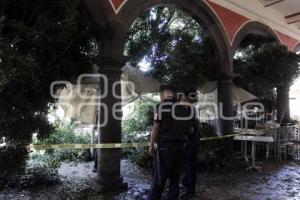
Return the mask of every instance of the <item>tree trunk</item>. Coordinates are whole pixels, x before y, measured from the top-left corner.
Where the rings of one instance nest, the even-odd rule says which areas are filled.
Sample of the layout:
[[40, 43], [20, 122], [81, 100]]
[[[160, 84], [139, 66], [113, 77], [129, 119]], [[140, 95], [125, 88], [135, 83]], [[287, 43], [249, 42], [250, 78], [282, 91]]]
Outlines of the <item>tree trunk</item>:
[[223, 76], [218, 82], [218, 105], [219, 113], [220, 131], [221, 135], [223, 135], [232, 134], [234, 130], [233, 129], [233, 118], [232, 120], [233, 114], [233, 103], [232, 90], [233, 84], [232, 80], [233, 80], [232, 76], [228, 75]]
[[289, 97], [289, 86], [287, 85], [285, 86], [281, 86], [277, 87], [277, 97], [276, 101], [277, 111], [277, 121], [281, 123], [282, 122], [286, 122], [290, 120], [290, 114]]

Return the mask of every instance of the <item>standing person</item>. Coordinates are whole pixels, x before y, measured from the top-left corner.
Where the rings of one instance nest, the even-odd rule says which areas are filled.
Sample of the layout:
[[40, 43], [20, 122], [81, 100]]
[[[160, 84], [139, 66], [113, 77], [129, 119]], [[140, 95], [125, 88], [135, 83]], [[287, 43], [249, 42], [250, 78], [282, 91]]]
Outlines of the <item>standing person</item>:
[[197, 155], [199, 150], [200, 144], [200, 126], [193, 103], [195, 103], [197, 99], [197, 94], [195, 90], [189, 90], [191, 91], [184, 92], [184, 97], [182, 98], [182, 102], [185, 107], [193, 116], [191, 120], [189, 122], [189, 129], [188, 140], [185, 151], [184, 168], [184, 176], [182, 181], [182, 185], [183, 185], [185, 189], [185, 193], [181, 196], [183, 200], [184, 199], [188, 199], [194, 197], [196, 193], [197, 175]]
[[[93, 150], [94, 166], [94, 167], [92, 171], [96, 173], [97, 172], [98, 162], [98, 150], [99, 149], [95, 148]], [[98, 140], [96, 136], [96, 139], [94, 141], [95, 144], [98, 144]]]
[[[167, 180], [169, 178], [169, 183], [168, 200], [175, 200], [179, 199], [180, 170], [184, 156], [184, 151], [187, 140], [185, 122], [178, 119], [176, 117], [184, 116], [183, 110], [184, 112], [183, 106], [179, 105], [177, 100], [175, 97], [175, 90], [171, 85], [166, 85], [160, 87], [161, 95], [161, 103], [157, 107], [154, 119], [154, 124], [151, 133], [151, 139], [149, 153], [154, 156], [151, 191], [149, 198], [151, 200], [160, 200]], [[154, 151], [154, 144], [157, 143], [157, 149]], [[176, 115], [175, 117], [172, 113]]]

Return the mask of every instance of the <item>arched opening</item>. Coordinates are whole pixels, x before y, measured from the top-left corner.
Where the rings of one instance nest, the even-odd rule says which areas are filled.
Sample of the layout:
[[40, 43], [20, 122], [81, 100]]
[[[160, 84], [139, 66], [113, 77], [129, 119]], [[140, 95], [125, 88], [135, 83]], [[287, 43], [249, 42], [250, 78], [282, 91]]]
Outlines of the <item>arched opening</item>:
[[[216, 80], [221, 81], [219, 85], [221, 95], [218, 95], [218, 100], [224, 104], [224, 109], [223, 116], [232, 117], [232, 103], [231, 88], [232, 82], [230, 78], [223, 76], [232, 73], [232, 67], [229, 57], [229, 43], [226, 39], [226, 35], [220, 24], [205, 3], [191, 0], [184, 1], [178, 0], [171, 0], [166, 2], [162, 0], [149, 1], [139, 0], [135, 1], [128, 1], [116, 15], [106, 14], [105, 22], [112, 31], [107, 36], [101, 43], [102, 51], [98, 56], [95, 61], [100, 67], [100, 72], [107, 75], [109, 87], [113, 87], [114, 82], [120, 80], [121, 70], [126, 61], [123, 55], [124, 48], [130, 27], [138, 17], [146, 11], [150, 12], [150, 18], [156, 14], [151, 14], [151, 9], [156, 6], [167, 6], [170, 12], [174, 7], [188, 14], [191, 18], [192, 23], [196, 24], [198, 23], [202, 25], [206, 28], [204, 32], [205, 38], [210, 41], [208, 48], [213, 47], [212, 54], [214, 58], [218, 57], [218, 64], [210, 69], [216, 70], [213, 74]], [[100, 149], [98, 159], [99, 168], [98, 169], [97, 183], [98, 191], [104, 192], [123, 187], [123, 180], [120, 173], [120, 169], [121, 149]], [[122, 120], [114, 118], [111, 112], [108, 117], [108, 122], [106, 126], [102, 128], [100, 138], [101, 143], [120, 143], [122, 135], [121, 132], [121, 126]], [[100, 102], [108, 104], [108, 110], [112, 109], [113, 105], [120, 102], [120, 99], [116, 99], [113, 95], [112, 91], [108, 91], [108, 95]], [[224, 129], [224, 134], [232, 133], [232, 127], [231, 120], [227, 121], [227, 125]], [[195, 36], [192, 41], [186, 40], [185, 42], [197, 47], [196, 43], [201, 44], [201, 40]], [[186, 52], [182, 51], [176, 54], [173, 52], [175, 59], [182, 53], [188, 52], [194, 49], [183, 45], [182, 47]], [[143, 54], [139, 57], [133, 63], [137, 64], [151, 56]], [[201, 57], [193, 57], [200, 60], [193, 62], [190, 60], [186, 60], [191, 65], [193, 65], [201, 61]], [[167, 79], [163, 72], [157, 73], [162, 81]], [[193, 79], [201, 82], [203, 77], [197, 77]], [[109, 6], [109, 2], [103, 3], [104, 8]], [[165, 56], [161, 55], [159, 61], [166, 62], [162, 58]], [[168, 48], [174, 49], [171, 41]], [[156, 49], [156, 45], [150, 46], [151, 50]], [[120, 87], [116, 93], [121, 93]], [[150, 61], [155, 64], [157, 61]], [[184, 80], [188, 83], [192, 81]], [[193, 75], [191, 72], [187, 74]], [[199, 84], [195, 83], [196, 87]], [[180, 26], [177, 24], [177, 28]], [[200, 66], [198, 69], [202, 69]], [[146, 39], [144, 42], [147, 43]]]
[[[208, 27], [196, 18], [192, 18], [189, 14], [173, 6], [164, 6], [160, 5], [152, 7], [134, 21], [129, 29], [129, 33], [125, 45], [124, 51], [125, 55], [129, 57], [129, 63], [133, 66], [138, 68], [144, 71], [161, 82], [175, 85], [178, 92], [184, 92], [184, 90], [192, 87], [197, 89], [203, 85], [206, 81], [218, 80], [223, 73], [226, 72], [222, 65], [217, 45], [210, 33]], [[126, 115], [129, 117], [123, 121], [123, 138], [130, 134], [132, 140], [140, 142], [150, 141], [150, 131], [153, 124], [153, 117], [146, 117], [140, 112], [151, 110], [153, 105], [153, 96], [148, 95], [146, 99], [139, 100], [133, 107], [136, 107], [132, 113]], [[149, 162], [149, 154], [136, 155], [139, 162], [144, 166]], [[207, 135], [216, 136], [217, 127], [213, 127], [211, 132], [207, 131]], [[212, 119], [212, 124], [216, 125], [219, 121]], [[144, 124], [140, 123], [146, 119]], [[147, 103], [150, 108], [146, 107]], [[215, 98], [216, 102], [217, 105], [217, 98]], [[229, 93], [232, 91], [225, 91]], [[154, 113], [149, 112], [150, 115]]]
[[235, 37], [232, 46], [233, 57], [234, 56], [236, 51], [244, 41], [249, 35], [253, 35], [257, 36], [273, 38], [276, 42], [280, 43], [280, 41], [275, 32], [269, 27], [268, 26], [261, 23], [254, 21], [250, 21], [252, 22], [249, 22], [245, 25], [242, 28], [237, 34]]
[[[296, 56], [288, 50], [286, 46], [282, 45], [274, 32], [269, 28], [261, 24], [252, 22], [252, 23], [242, 29], [238, 35], [234, 44], [234, 49], [233, 53], [234, 61], [234, 72], [241, 76], [235, 80], [235, 83], [247, 90], [256, 96], [264, 106], [265, 112], [272, 113], [279, 123], [280, 122], [289, 121], [290, 118], [288, 90], [291, 83], [294, 79], [294, 75], [297, 74]], [[250, 128], [254, 128], [257, 122], [253, 122]], [[249, 29], [252, 27], [257, 29]]]
[[[226, 38], [226, 34], [214, 13], [210, 9], [205, 3], [201, 2], [196, 2], [191, 0], [183, 1], [177, 0], [173, 0], [166, 2], [161, 0], [149, 1], [144, 1], [140, 0], [136, 2], [129, 1], [124, 7], [118, 16], [118, 21], [123, 24], [123, 28], [118, 35], [118, 42], [123, 45], [120, 49], [123, 53], [123, 48], [125, 44], [127, 37], [127, 32], [136, 19], [148, 10], [152, 8], [157, 6], [162, 7], [166, 6], [167, 7], [180, 10], [188, 15], [201, 25], [206, 27], [206, 32], [207, 36], [209, 36], [216, 47], [220, 60], [221, 65], [219, 71], [221, 76], [223, 72], [224, 73], [231, 73], [231, 66], [229, 60], [229, 43]], [[137, 9], [136, 6], [138, 3], [139, 7]]]
[[[160, 82], [175, 85], [177, 92], [183, 92], [191, 88], [199, 89], [204, 83], [218, 79], [218, 71], [220, 74], [220, 62], [217, 47], [209, 34], [206, 26], [201, 24], [186, 13], [174, 7], [166, 6], [156, 6], [149, 9], [134, 21], [129, 31], [124, 50], [124, 54], [130, 58], [129, 63], [130, 65], [139, 69]], [[158, 94], [150, 95], [148, 94], [132, 103], [127, 107], [127, 111], [131, 109], [131, 112], [124, 113], [126, 116], [123, 121], [123, 138], [128, 139], [128, 135], [135, 141], [141, 142], [150, 141], [150, 131], [153, 124], [153, 106], [159, 103], [159, 96]], [[150, 159], [150, 154], [142, 154], [134, 156], [144, 167]], [[209, 134], [216, 136], [216, 126]]]
[[[233, 69], [237, 76], [234, 81], [235, 85], [249, 92], [256, 97], [263, 103], [265, 108], [267, 112], [272, 112], [275, 106], [275, 101], [276, 97], [273, 85], [270, 84], [261, 77], [261, 73], [257, 72], [257, 70], [264, 70], [261, 68], [255, 66], [256, 56], [257, 53], [265, 44], [276, 43], [276, 39], [269, 35], [262, 35], [250, 34], [246, 35], [237, 47], [234, 52], [233, 60]], [[258, 121], [250, 120], [246, 121], [246, 119], [240, 107], [236, 105], [235, 112], [240, 116], [238, 120], [235, 121], [237, 127], [254, 129], [256, 126]]]
[[[232, 81], [231, 83], [232, 64], [231, 60], [229, 56], [229, 43], [227, 39], [226, 35], [220, 23], [215, 15], [205, 3], [201, 2], [172, 0], [167, 2], [161, 1], [145, 1], [141, 2], [141, 6], [136, 9], [129, 9], [134, 7], [133, 2], [128, 2], [119, 14], [118, 17], [120, 23], [124, 24], [123, 28], [118, 36], [119, 42], [125, 44], [127, 34], [123, 31], [128, 29], [137, 17], [141, 15], [146, 10], [151, 8], [154, 6], [166, 6], [179, 9], [184, 12], [191, 16], [196, 22], [200, 24], [206, 28], [206, 34], [210, 39], [211, 43], [215, 46], [220, 62], [219, 66], [215, 69], [215, 73], [214, 74], [218, 81], [219, 92], [218, 97], [218, 102], [227, 105], [232, 105], [231, 87]], [[231, 123], [221, 121], [220, 123], [225, 125], [221, 125], [221, 129], [228, 130], [221, 134], [231, 133], [233, 131]], [[232, 116], [231, 106], [223, 106], [224, 110], [222, 109], [224, 116]], [[226, 77], [225, 75], [231, 75]]]
[[236, 36], [233, 43], [232, 47], [233, 51], [234, 67], [233, 66], [234, 73], [237, 73], [240, 77], [235, 80], [235, 84], [236, 84], [255, 95], [259, 98], [265, 99], [265, 105], [267, 105], [267, 110], [272, 110], [272, 107], [274, 107], [274, 90], [269, 87], [260, 87], [262, 84], [259, 79], [248, 71], [247, 64], [245, 63], [247, 59], [249, 60], [255, 51], [260, 48], [265, 44], [270, 43], [280, 43], [280, 42], [275, 32], [269, 27], [261, 23], [253, 21], [246, 24], [239, 32]]
[[129, 62], [132, 66], [137, 67], [144, 71], [149, 75], [157, 79], [162, 83], [175, 85], [179, 91], [192, 87], [199, 88], [206, 82], [218, 79], [218, 75], [220, 75], [220, 57], [218, 53], [217, 47], [213, 39], [209, 34], [206, 25], [200, 24], [186, 13], [174, 7], [169, 7], [156, 6], [148, 10], [142, 15], [135, 20], [129, 30], [124, 50], [124, 54], [129, 57]]
[[[273, 30], [269, 27], [261, 23], [255, 21], [251, 21], [244, 25], [241, 29], [236, 35], [232, 44], [233, 71], [233, 72], [239, 76], [235, 78], [234, 83], [237, 86], [249, 92], [255, 96], [264, 99], [263, 102], [267, 110], [271, 110], [274, 106], [274, 98], [275, 98], [273, 89], [269, 89], [272, 87], [261, 87], [260, 79], [251, 72], [248, 63], [251, 58], [252, 54], [264, 44], [269, 43], [279, 43], [279, 39]], [[237, 127], [242, 127], [253, 128], [257, 122], [250, 121], [246, 123], [241, 110], [238, 105], [234, 107], [235, 112], [240, 116], [238, 120], [234, 120]]]

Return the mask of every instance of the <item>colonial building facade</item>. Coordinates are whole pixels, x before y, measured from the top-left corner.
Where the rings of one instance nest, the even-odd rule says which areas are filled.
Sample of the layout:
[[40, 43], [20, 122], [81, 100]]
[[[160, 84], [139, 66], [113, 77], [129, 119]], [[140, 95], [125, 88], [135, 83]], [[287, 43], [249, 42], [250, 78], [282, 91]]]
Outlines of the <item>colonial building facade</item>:
[[[233, 79], [233, 58], [236, 50], [240, 44], [248, 35], [253, 34], [268, 36], [275, 38], [277, 42], [286, 45], [290, 51], [295, 51], [300, 50], [300, 3], [296, 0], [253, 0], [249, 1], [243, 0], [85, 0], [86, 3], [96, 22], [101, 26], [105, 25], [110, 30], [105, 37], [98, 41], [101, 46], [101, 50], [94, 62], [100, 67], [100, 73], [107, 75], [108, 79], [108, 87], [112, 89], [114, 81], [120, 81], [121, 69], [128, 59], [123, 54], [123, 49], [127, 34], [129, 28], [136, 18], [152, 7], [157, 6], [170, 6], [175, 7], [187, 13], [201, 24], [206, 26], [210, 35], [214, 41], [219, 53], [221, 64], [218, 70], [218, 101], [223, 104], [222, 109], [224, 116], [229, 117], [233, 115], [232, 105], [233, 105], [232, 93]], [[98, 174], [96, 182], [96, 187], [99, 192], [107, 192], [127, 187], [120, 174], [120, 169], [121, 149], [101, 149], [98, 158]], [[107, 125], [101, 128], [101, 133], [98, 140], [102, 143], [121, 143], [121, 121], [114, 118], [112, 112], [108, 112], [108, 121]], [[108, 110], [112, 109], [112, 106], [121, 100], [114, 97], [112, 90], [109, 90], [107, 96], [101, 101], [108, 106]], [[221, 125], [223, 134], [233, 133], [233, 120], [222, 120]], [[120, 87], [115, 93], [120, 94]]]

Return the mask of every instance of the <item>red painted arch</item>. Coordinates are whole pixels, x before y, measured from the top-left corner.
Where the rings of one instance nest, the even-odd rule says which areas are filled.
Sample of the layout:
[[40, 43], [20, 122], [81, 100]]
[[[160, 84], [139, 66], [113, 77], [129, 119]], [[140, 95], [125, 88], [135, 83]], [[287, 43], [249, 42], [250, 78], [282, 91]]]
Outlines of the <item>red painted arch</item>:
[[206, 0], [206, 2], [216, 15], [217, 16], [218, 16], [220, 22], [223, 26], [227, 34], [228, 39], [230, 43], [232, 43], [234, 39], [235, 36], [242, 26], [249, 21], [251, 20], [248, 18], [230, 10], [219, 5], [209, 0]]
[[122, 7], [128, 0], [109, 0], [111, 4], [111, 6], [112, 6], [115, 13], [115, 14], [119, 14], [118, 13]]
[[298, 40], [287, 35], [281, 32], [276, 30], [277, 31], [275, 31], [279, 38], [282, 44], [287, 46], [290, 51], [294, 51], [294, 50], [296, 46], [299, 42]]

